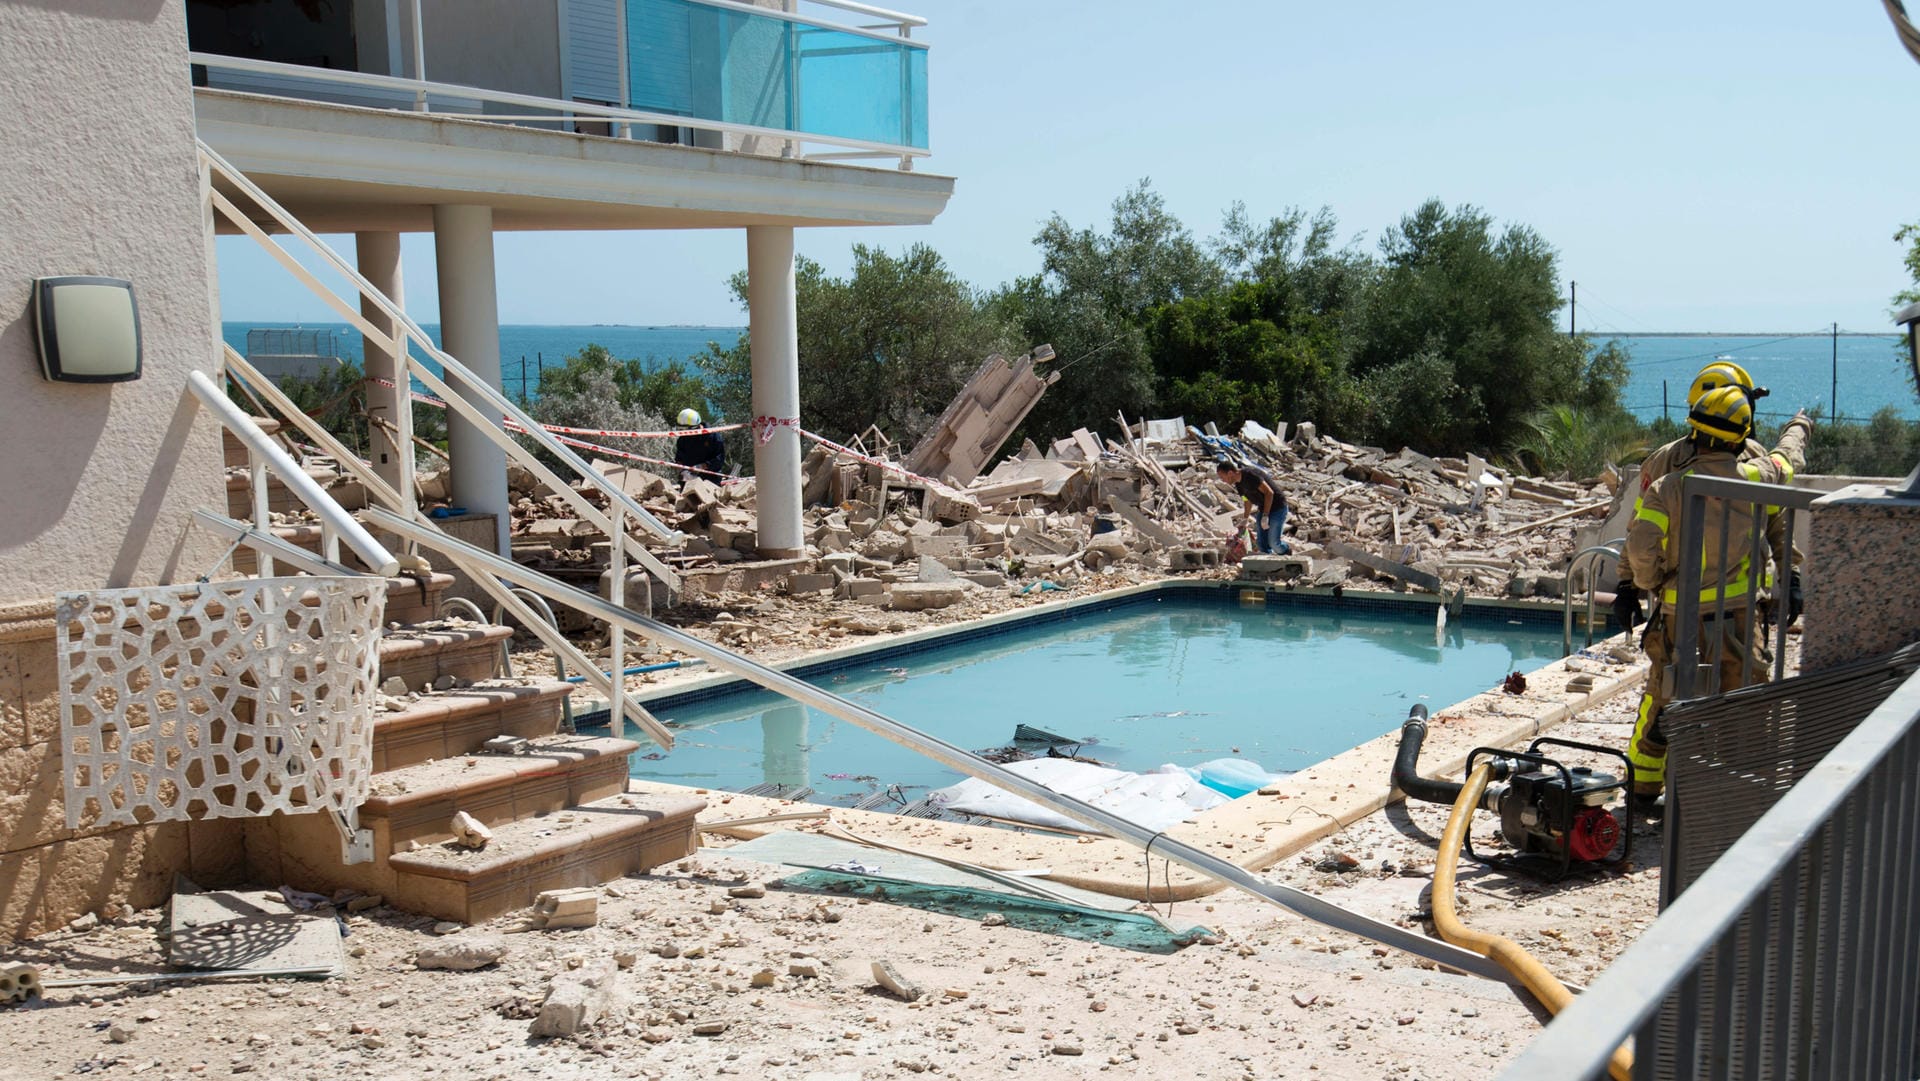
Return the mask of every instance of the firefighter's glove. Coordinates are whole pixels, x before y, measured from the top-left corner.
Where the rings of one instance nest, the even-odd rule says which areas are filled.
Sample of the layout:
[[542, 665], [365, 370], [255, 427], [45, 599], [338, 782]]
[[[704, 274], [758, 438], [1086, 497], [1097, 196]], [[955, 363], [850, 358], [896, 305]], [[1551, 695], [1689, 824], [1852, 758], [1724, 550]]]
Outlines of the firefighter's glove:
[[1790, 571], [1787, 596], [1788, 602], [1788, 616], [1787, 625], [1792, 626], [1800, 617], [1804, 608], [1804, 596], [1800, 572], [1796, 569]]
[[1623, 582], [1617, 586], [1613, 606], [1614, 618], [1621, 628], [1630, 633], [1639, 623], [1642, 617], [1641, 592], [1637, 587], [1629, 583]]

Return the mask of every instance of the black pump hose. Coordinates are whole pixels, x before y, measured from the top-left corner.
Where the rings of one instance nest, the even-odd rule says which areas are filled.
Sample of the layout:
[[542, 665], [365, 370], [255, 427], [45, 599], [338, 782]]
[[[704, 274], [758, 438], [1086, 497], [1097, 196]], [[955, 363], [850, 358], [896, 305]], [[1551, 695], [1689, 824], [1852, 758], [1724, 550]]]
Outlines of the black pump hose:
[[1424, 705], [1415, 704], [1402, 728], [1401, 737], [1392, 773], [1392, 783], [1408, 797], [1427, 802], [1450, 805], [1456, 801], [1463, 787], [1459, 783], [1423, 778], [1418, 774], [1418, 759], [1427, 732], [1428, 710]]

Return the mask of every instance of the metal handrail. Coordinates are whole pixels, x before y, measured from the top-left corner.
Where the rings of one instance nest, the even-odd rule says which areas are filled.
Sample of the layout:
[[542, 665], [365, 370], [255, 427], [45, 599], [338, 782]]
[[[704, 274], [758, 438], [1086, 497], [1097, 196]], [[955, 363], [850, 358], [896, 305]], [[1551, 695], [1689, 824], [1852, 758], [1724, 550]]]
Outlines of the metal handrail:
[[[545, 598], [523, 587], [511, 587], [506, 591], [511, 595], [519, 598], [538, 611], [556, 634], [559, 630], [557, 618]], [[564, 731], [571, 733], [577, 731], [570, 693], [562, 701]], [[563, 656], [555, 653], [556, 677], [560, 682], [569, 682]], [[503, 654], [505, 661], [504, 674], [509, 677], [514, 676], [510, 650], [503, 647]], [[505, 606], [504, 602], [496, 604], [492, 620], [496, 624], [502, 624], [505, 613]]]
[[[250, 235], [375, 344], [397, 358], [408, 378], [416, 378], [441, 395], [445, 404], [572, 506], [580, 518], [598, 526], [673, 591], [679, 589], [679, 576], [623, 530], [615, 534], [609, 516], [501, 428], [501, 416], [514, 421], [533, 440], [661, 540], [676, 546], [685, 543], [686, 535], [663, 524], [620, 486], [615, 485], [504, 395], [436, 346], [423, 329], [339, 254], [202, 140], [195, 140], [211, 172], [242, 191], [281, 226], [292, 233], [357, 288], [363, 300], [371, 301], [406, 337], [439, 362], [444, 372], [481, 400], [493, 414], [492, 418], [411, 355], [406, 346], [362, 316], [359, 308], [340, 299], [217, 190], [209, 191], [216, 210]], [[401, 447], [409, 446], [412, 434], [410, 407], [395, 411]], [[412, 496], [411, 454], [401, 454], [402, 494]], [[228, 346], [229, 363], [238, 355]]]
[[[1912, 785], [1912, 776], [1888, 776], [1911, 767], [1912, 740], [1920, 736], [1920, 674], [1910, 677], [1778, 801], [1651, 924], [1627, 949], [1500, 1074], [1503, 1081], [1527, 1081], [1547, 1077], [1594, 1081], [1604, 1076], [1612, 1050], [1642, 1029], [1668, 996], [1690, 979], [1711, 950], [1734, 934], [1741, 920], [1817, 846], [1822, 830], [1848, 812], [1851, 798], [1867, 799], [1893, 781]], [[1912, 986], [1905, 986], [1906, 999], [1882, 1004], [1889, 1011], [1909, 1010], [1906, 1017], [1894, 1017], [1912, 1047]], [[1861, 914], [1833, 911], [1816, 914], [1830, 929], [1859, 924]], [[1862, 851], [1855, 860], [1907, 859], [1904, 851]], [[1907, 920], [1907, 912], [1888, 912], [1883, 927]], [[1911, 957], [1893, 957], [1879, 972], [1887, 976], [1893, 964], [1909, 964]], [[1910, 1069], [1900, 1073], [1848, 1074], [1832, 1076], [1914, 1076]], [[1797, 931], [1802, 936], [1821, 934], [1819, 925]], [[1782, 1016], [1771, 1023], [1792, 1025], [1796, 1019]], [[1828, 1046], [1826, 1053], [1839, 1056], [1847, 1049]]]
[[[471, 614], [472, 621], [479, 624], [499, 623], [498, 619], [491, 620], [474, 601], [464, 597], [446, 597], [440, 603], [439, 614], [442, 619], [446, 618], [449, 610], [464, 610]], [[512, 678], [511, 637], [502, 641], [498, 672], [505, 677]], [[564, 703], [570, 719], [570, 698]], [[572, 730], [570, 724], [568, 730]]]
[[[260, 395], [366, 487], [371, 500], [411, 517], [418, 525], [439, 534], [438, 526], [410, 500], [403, 500], [399, 493], [367, 463], [357, 457], [315, 419], [298, 408], [286, 395], [228, 346], [225, 357], [229, 368], [253, 385]], [[586, 682], [610, 701], [626, 694], [624, 687], [607, 678], [556, 629], [541, 621], [533, 608], [513, 594], [511, 583], [502, 581], [487, 571], [455, 555], [454, 564], [533, 632], [559, 657], [567, 658], [586, 673]], [[661, 748], [671, 750], [676, 739], [673, 732], [627, 696], [624, 700], [624, 710]]]
[[[389, 578], [399, 573], [401, 563], [323, 489], [247, 415], [239, 409], [207, 375], [196, 370], [188, 373], [188, 389], [248, 450], [251, 457], [279, 476], [283, 484], [319, 517], [324, 527], [345, 542], [378, 575]], [[256, 500], [264, 496], [259, 468], [255, 469]], [[261, 521], [254, 524], [264, 529], [268, 523]]]
[[[1572, 651], [1572, 584], [1575, 572], [1583, 558], [1591, 556], [1590, 562], [1597, 562], [1604, 556], [1609, 556], [1617, 561], [1623, 558], [1625, 539], [1620, 538], [1584, 549], [1574, 555], [1568, 564], [1563, 585], [1563, 651], [1570, 655]], [[1586, 594], [1585, 647], [1590, 647], [1593, 643], [1594, 590], [1590, 579]]]
[[[932, 154], [925, 148], [675, 114], [539, 96], [415, 78], [322, 68], [197, 51], [188, 53], [190, 62], [210, 69], [280, 76], [314, 83], [356, 87], [408, 95], [423, 103], [431, 95], [552, 112], [552, 123], [582, 117], [628, 124], [638, 123], [688, 128], [742, 136], [817, 143], [908, 160]], [[527, 123], [529, 119], [480, 113], [443, 112], [438, 115], [473, 121]], [[892, 43], [924, 48], [924, 43], [869, 34]], [[748, 7], [755, 15], [778, 16], [782, 13]], [[866, 33], [857, 29], [836, 27], [850, 33]]]
[[196, 524], [223, 539], [247, 548], [268, 559], [289, 564], [309, 574], [320, 576], [360, 576], [364, 573], [323, 557], [280, 538], [255, 526], [197, 507], [191, 514]]
[[1154, 854], [1308, 918], [1460, 970], [1496, 980], [1506, 980], [1505, 969], [1481, 955], [1342, 908], [1304, 891], [1267, 881], [1236, 864], [1099, 807], [1054, 791], [1034, 780], [791, 675], [772, 669], [719, 645], [661, 623], [487, 551], [382, 509], [374, 508], [365, 513], [375, 524], [490, 574], [513, 578], [521, 585], [587, 615], [701, 659], [792, 700], [866, 729], [961, 773], [1025, 797], [1114, 838], [1143, 847], [1150, 859]]
[[[929, 25], [926, 18], [847, 0], [805, 0], [818, 6], [834, 8], [884, 20], [889, 25], [901, 27], [901, 36], [905, 37], [908, 28], [923, 27]], [[755, 9], [762, 12], [766, 9]]]
[[[1758, 593], [1765, 580], [1768, 553], [1765, 520], [1775, 508], [1784, 515], [1783, 530], [1788, 540], [1788, 552], [1771, 553], [1774, 562], [1784, 567], [1791, 565], [1791, 541], [1797, 512], [1808, 510], [1825, 492], [1694, 473], [1682, 478], [1681, 495], [1685, 511], [1675, 550], [1684, 553], [1703, 552], [1709, 500], [1719, 500], [1721, 527], [1717, 565], [1726, 571], [1731, 542], [1728, 527], [1733, 503], [1747, 503], [1768, 512], [1755, 514], [1748, 538], [1747, 569], [1750, 596], [1737, 600], [1748, 643], [1754, 641], [1753, 631], [1758, 621]], [[1700, 601], [1704, 571], [1701, 558], [1677, 559], [1676, 611], [1670, 615], [1674, 662], [1674, 695], [1677, 700], [1693, 697], [1700, 672], [1700, 630], [1703, 617]], [[1787, 620], [1783, 612], [1776, 624], [1773, 680], [1785, 677]], [[1729, 608], [1724, 589], [1717, 589], [1713, 615], [1716, 622], [1726, 617]], [[1716, 667], [1721, 659], [1716, 651], [1712, 661]]]

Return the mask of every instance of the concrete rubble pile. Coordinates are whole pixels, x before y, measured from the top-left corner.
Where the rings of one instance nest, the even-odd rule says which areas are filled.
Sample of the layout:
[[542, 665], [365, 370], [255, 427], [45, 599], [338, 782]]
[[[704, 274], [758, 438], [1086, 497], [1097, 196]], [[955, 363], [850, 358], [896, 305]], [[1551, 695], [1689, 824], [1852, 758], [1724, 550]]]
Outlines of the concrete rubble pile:
[[[1274, 432], [1249, 421], [1236, 438], [1195, 430], [1179, 419], [1116, 423], [1114, 440], [1080, 428], [1042, 449], [1030, 441], [985, 469], [1057, 374], [1037, 372], [1053, 355], [1044, 345], [1013, 362], [991, 356], [917, 445], [903, 454], [874, 428], [845, 447], [817, 444], [802, 460], [805, 550], [797, 558], [763, 559], [758, 550], [754, 480], [672, 480], [654, 467], [595, 458], [591, 464], [660, 520], [690, 537], [682, 549], [651, 548], [680, 575], [687, 598], [777, 594], [906, 611], [948, 608], [986, 590], [1028, 592], [1069, 588], [1090, 574], [1142, 581], [1170, 574], [1260, 580], [1300, 588], [1382, 583], [1447, 596], [1560, 596], [1568, 560], [1586, 546], [1623, 534], [1630, 493], [1616, 472], [1583, 483], [1515, 475], [1482, 462], [1354, 445], [1318, 434], [1311, 422]], [[569, 583], [610, 595], [610, 543], [561, 497], [541, 490], [529, 470], [510, 466], [512, 555], [521, 562]], [[1214, 472], [1222, 458], [1250, 462], [1277, 477], [1289, 503], [1287, 555], [1240, 554], [1248, 545], [1236, 534], [1241, 500]], [[351, 509], [365, 504], [365, 490], [324, 459], [308, 458], [309, 469]], [[317, 545], [318, 527], [290, 495], [275, 493], [274, 524]], [[666, 603], [666, 591], [630, 567], [626, 601], [638, 610]], [[449, 498], [443, 470], [419, 475], [421, 499], [430, 507]], [[245, 515], [245, 458], [229, 461], [234, 514]], [[891, 628], [851, 616], [852, 634]], [[576, 487], [599, 506], [606, 498], [583, 484]]]
[[[600, 460], [593, 463], [657, 517], [691, 537], [684, 549], [659, 552], [681, 574], [690, 595], [776, 591], [902, 610], [941, 608], [960, 602], [971, 591], [1064, 587], [1089, 574], [1136, 571], [1141, 579], [1181, 572], [1321, 587], [1378, 582], [1452, 596], [1557, 596], [1581, 525], [1591, 534], [1615, 502], [1618, 476], [1582, 484], [1511, 475], [1480, 462], [1346, 444], [1300, 424], [1290, 440], [1252, 424], [1235, 440], [1192, 431], [1176, 420], [1129, 426], [1128, 440], [1104, 439], [1082, 428], [1042, 450], [1030, 442], [965, 484], [915, 475], [880, 452], [864, 454], [815, 447], [802, 462], [806, 550], [799, 558], [762, 560], [756, 550], [755, 489], [751, 479], [717, 485], [696, 477], [679, 484], [647, 470]], [[550, 574], [605, 588], [610, 543], [557, 497], [516, 491], [512, 533], [515, 558]], [[1216, 475], [1215, 462], [1228, 455], [1259, 465], [1278, 477], [1289, 502], [1289, 556], [1231, 559], [1240, 501]]]

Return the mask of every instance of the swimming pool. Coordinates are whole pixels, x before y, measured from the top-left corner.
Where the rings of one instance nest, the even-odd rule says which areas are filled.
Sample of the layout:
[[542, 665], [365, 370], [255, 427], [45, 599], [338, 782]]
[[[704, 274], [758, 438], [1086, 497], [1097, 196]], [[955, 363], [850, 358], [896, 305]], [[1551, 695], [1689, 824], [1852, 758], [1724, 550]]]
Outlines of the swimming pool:
[[[1512, 670], [1529, 671], [1561, 655], [1558, 618], [1471, 610], [1437, 633], [1432, 607], [1325, 602], [1276, 594], [1264, 604], [1242, 605], [1232, 589], [1159, 591], [962, 640], [937, 640], [800, 673], [809, 681], [959, 746], [978, 751], [1008, 745], [1019, 722], [1087, 743], [1081, 754], [1123, 769], [1146, 771], [1168, 762], [1189, 766], [1222, 757], [1249, 758], [1276, 772], [1297, 770], [1394, 729], [1417, 701], [1438, 709], [1496, 685]], [[762, 784], [812, 787], [815, 802], [849, 803], [892, 784], [912, 799], [959, 776], [886, 738], [751, 687], [662, 698], [649, 707], [678, 731], [673, 753], [634, 756], [632, 775], [644, 780], [738, 791]]]

